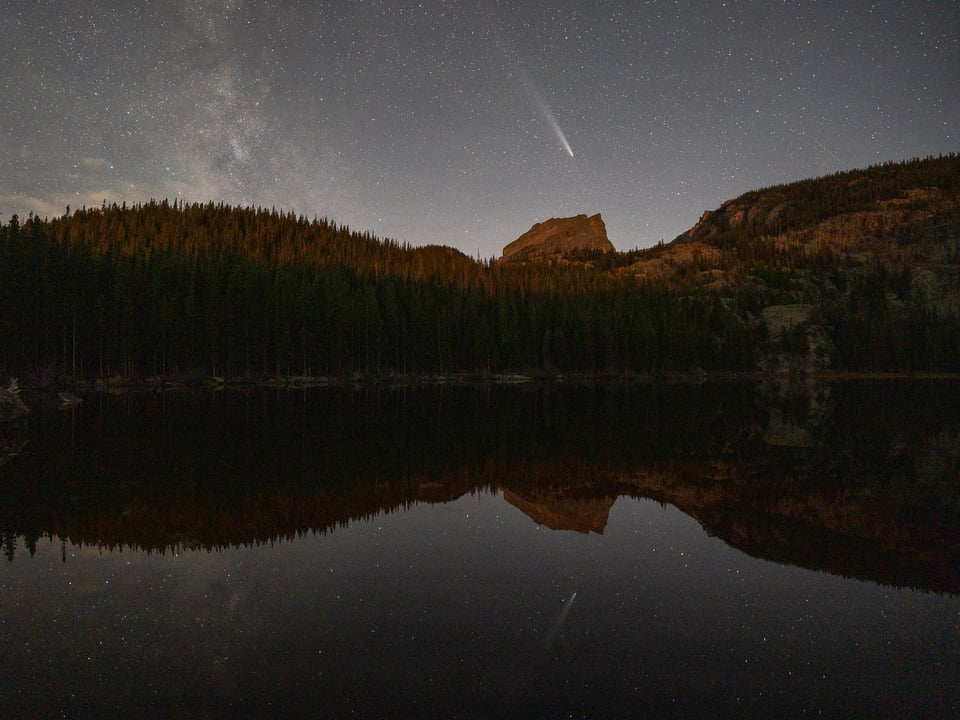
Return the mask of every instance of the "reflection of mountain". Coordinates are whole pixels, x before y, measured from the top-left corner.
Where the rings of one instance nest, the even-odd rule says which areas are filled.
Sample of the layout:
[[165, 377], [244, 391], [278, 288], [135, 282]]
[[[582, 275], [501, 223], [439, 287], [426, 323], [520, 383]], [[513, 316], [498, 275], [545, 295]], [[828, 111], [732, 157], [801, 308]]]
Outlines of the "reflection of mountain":
[[[756, 557], [887, 583], [960, 593], [960, 426], [956, 386], [857, 386], [835, 388], [828, 402], [779, 400], [774, 412], [746, 388], [603, 391], [572, 388], [538, 391], [511, 388], [480, 391], [464, 389], [376, 397], [330, 392], [311, 405], [309, 396], [228, 396], [215, 399], [114, 399], [100, 412], [94, 402], [85, 402], [75, 419], [52, 413], [36, 418], [27, 450], [2, 468], [6, 496], [0, 499], [0, 522], [11, 557], [17, 534], [31, 547], [42, 537], [56, 535], [83, 544], [138, 547], [158, 552], [177, 547], [215, 548], [292, 538], [306, 532], [326, 532], [353, 521], [420, 502], [444, 502], [471, 492], [500, 488], [505, 499], [544, 527], [601, 533], [614, 500], [622, 495], [668, 502], [699, 521], [707, 532]], [[803, 428], [809, 447], [766, 443], [770, 419]]]
[[553, 530], [569, 530], [585, 533], [592, 532], [602, 534], [607, 523], [609, 511], [616, 498], [608, 496], [597, 498], [582, 498], [564, 493], [549, 494], [529, 492], [522, 494], [503, 488], [503, 498], [537, 523]]
[[651, 498], [672, 504], [701, 523], [706, 532], [755, 557], [900, 586], [914, 586], [939, 591], [960, 593], [960, 516], [957, 512], [957, 488], [926, 486], [908, 488], [880, 482], [871, 490], [868, 477], [853, 487], [798, 482], [784, 476], [749, 476], [736, 467], [725, 467], [728, 474], [710, 478], [696, 464], [661, 475], [649, 474], [631, 479], [623, 490], [632, 495]]
[[[538, 523], [551, 528], [602, 532], [608, 512], [618, 495], [651, 499], [671, 504], [698, 521], [707, 533], [755, 557], [898, 586], [912, 586], [944, 592], [960, 593], [960, 490], [955, 482], [926, 482], [911, 486], [879, 482], [877, 477], [863, 479], [849, 487], [830, 482], [817, 484], [777, 474], [751, 474], [746, 468], [734, 464], [694, 459], [673, 461], [658, 468], [648, 468], [630, 476], [587, 485], [582, 477], [571, 478], [567, 486], [560, 481], [552, 489], [540, 488], [523, 496], [504, 489], [504, 497]], [[960, 457], [960, 437], [954, 443], [954, 464]], [[598, 498], [597, 487], [603, 487], [611, 494]]]

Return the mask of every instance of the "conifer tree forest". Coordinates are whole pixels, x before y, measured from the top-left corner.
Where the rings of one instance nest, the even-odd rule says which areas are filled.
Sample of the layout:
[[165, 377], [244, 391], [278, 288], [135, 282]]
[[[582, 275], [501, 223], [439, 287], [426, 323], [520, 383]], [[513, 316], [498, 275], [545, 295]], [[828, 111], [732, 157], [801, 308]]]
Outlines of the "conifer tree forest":
[[[662, 248], [566, 261], [515, 264], [476, 260], [444, 246], [413, 247], [352, 230], [325, 218], [312, 220], [276, 210], [164, 201], [69, 210], [55, 219], [10, 217], [0, 228], [0, 376], [46, 372], [80, 379], [111, 376], [212, 374], [222, 376], [338, 375], [547, 373], [618, 374], [754, 369], [767, 337], [758, 314], [796, 270], [815, 270], [841, 288], [818, 309], [837, 349], [836, 367], [857, 370], [958, 370], [959, 335], [955, 318], [939, 317], [911, 299], [911, 269], [882, 266], [851, 279], [843, 275], [843, 258], [818, 255], [785, 270], [782, 262], [764, 261], [754, 269], [764, 284], [709, 289], [703, 283], [644, 279], [616, 272], [616, 265]], [[899, 293], [907, 312], [890, 313], [886, 304], [891, 292]], [[813, 184], [799, 189], [819, 199]]]
[[708, 297], [679, 300], [663, 290], [615, 281], [590, 267], [503, 267], [493, 262], [477, 262], [449, 248], [403, 246], [321, 220], [314, 221], [273, 211], [161, 202], [78, 210], [51, 221], [11, 219], [0, 235], [0, 330], [3, 370], [47, 368], [77, 377], [144, 374], [282, 375], [286, 374], [489, 373], [541, 370], [585, 373], [751, 366], [751, 340], [744, 327]]

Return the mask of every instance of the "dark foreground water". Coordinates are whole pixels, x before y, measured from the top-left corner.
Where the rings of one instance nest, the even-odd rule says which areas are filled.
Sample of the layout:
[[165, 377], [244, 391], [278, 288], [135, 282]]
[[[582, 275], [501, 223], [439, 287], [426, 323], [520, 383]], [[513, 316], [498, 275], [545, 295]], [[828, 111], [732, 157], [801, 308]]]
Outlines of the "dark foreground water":
[[607, 389], [556, 387], [435, 388], [418, 391], [194, 394], [122, 397], [90, 395], [79, 408], [57, 411], [53, 398], [32, 398], [32, 428], [2, 436], [0, 523], [8, 560], [0, 560], [0, 717], [744, 717], [956, 717], [960, 710], [960, 387], [954, 384], [850, 383], [785, 397], [757, 394], [750, 386]]

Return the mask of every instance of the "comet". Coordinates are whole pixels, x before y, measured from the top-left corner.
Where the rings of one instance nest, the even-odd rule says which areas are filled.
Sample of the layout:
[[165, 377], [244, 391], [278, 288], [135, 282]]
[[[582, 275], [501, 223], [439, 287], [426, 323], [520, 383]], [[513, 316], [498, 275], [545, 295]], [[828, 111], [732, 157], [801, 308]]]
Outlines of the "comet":
[[536, 106], [540, 113], [559, 141], [564, 150], [570, 157], [574, 159], [574, 152], [555, 116], [539, 89], [527, 72], [519, 63], [519, 61], [514, 60], [513, 64], [517, 74], [526, 91]]
[[574, 153], [568, 141], [549, 107], [543, 102], [541, 110], [547, 122], [550, 126], [561, 143], [563, 147], [570, 157], [574, 159]]

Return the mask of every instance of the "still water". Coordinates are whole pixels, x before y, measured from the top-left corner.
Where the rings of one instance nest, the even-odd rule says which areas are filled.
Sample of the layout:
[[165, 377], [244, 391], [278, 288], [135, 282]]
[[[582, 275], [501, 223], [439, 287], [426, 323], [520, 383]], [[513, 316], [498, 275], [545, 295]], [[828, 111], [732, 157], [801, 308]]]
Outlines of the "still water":
[[59, 412], [51, 398], [35, 396], [30, 430], [3, 439], [1, 523], [7, 559], [0, 559], [0, 712], [7, 717], [702, 717], [785, 716], [953, 717], [960, 711], [960, 387], [954, 384], [846, 383], [785, 395], [757, 393], [750, 385], [651, 388], [511, 387], [198, 393], [127, 396], [88, 395], [80, 407]]

